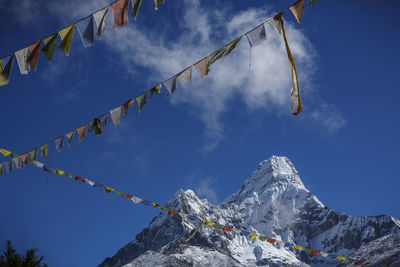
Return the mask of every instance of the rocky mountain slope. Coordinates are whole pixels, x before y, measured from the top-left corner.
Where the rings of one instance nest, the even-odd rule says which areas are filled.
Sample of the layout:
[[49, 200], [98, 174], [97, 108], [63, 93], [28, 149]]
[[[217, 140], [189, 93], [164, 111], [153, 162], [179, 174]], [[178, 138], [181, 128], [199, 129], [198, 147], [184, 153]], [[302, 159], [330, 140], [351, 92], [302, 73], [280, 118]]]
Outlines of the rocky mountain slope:
[[[399, 246], [393, 246], [400, 238], [400, 221], [387, 215], [365, 217], [351, 216], [333, 210], [325, 206], [308, 190], [304, 186], [293, 164], [285, 157], [272, 156], [271, 158], [260, 163], [258, 167], [242, 186], [240, 190], [228, 198], [220, 205], [213, 205], [205, 199], [201, 200], [190, 190], [177, 192], [165, 206], [209, 220], [273, 238], [330, 253], [363, 260], [372, 266], [377, 263], [387, 266], [400, 266]], [[99, 266], [104, 267], [123, 266], [127, 267], [140, 266], [308, 266], [333, 266], [343, 264], [335, 259], [318, 255], [313, 256], [286, 246], [276, 246], [258, 239], [254, 239], [235, 233], [202, 226], [190, 241], [186, 242], [187, 238], [200, 223], [180, 216], [163, 213], [154, 218], [144, 230], [132, 241], [119, 250], [117, 254], [104, 260]], [[379, 254], [381, 257], [370, 256]]]

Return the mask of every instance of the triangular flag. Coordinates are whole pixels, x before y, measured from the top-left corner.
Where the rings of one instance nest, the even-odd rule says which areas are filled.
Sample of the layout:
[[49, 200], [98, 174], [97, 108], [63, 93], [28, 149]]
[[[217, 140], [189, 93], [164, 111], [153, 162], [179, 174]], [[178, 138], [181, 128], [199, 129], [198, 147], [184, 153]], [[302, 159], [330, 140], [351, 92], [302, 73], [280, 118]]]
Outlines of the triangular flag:
[[36, 161], [33, 161], [32, 163], [35, 167], [39, 168], [43, 168], [44, 166], [44, 164], [40, 162]]
[[121, 117], [121, 108], [120, 106], [114, 109], [109, 111], [110, 112], [111, 122], [114, 125], [116, 125], [120, 123]]
[[207, 56], [197, 63], [195, 65], [196, 68], [201, 75], [201, 78], [203, 78], [208, 75], [209, 70], [208, 66], [209, 66], [208, 62], [209, 63], [210, 58], [211, 57]]
[[64, 136], [61, 136], [54, 140], [55, 145], [57, 152], [60, 152], [63, 145], [64, 140]]
[[302, 250], [303, 248], [303, 247], [298, 245], [294, 245], [294, 248], [298, 250]]
[[108, 193], [110, 193], [114, 191], [115, 190], [109, 187], [105, 186], [104, 187], [105, 191]]
[[3, 70], [2, 61], [0, 58], [0, 86], [8, 84], [12, 68], [14, 59], [14, 53], [9, 59], [7, 62]]
[[98, 188], [102, 188], [105, 187], [101, 184], [94, 182], [93, 188], [94, 187]]
[[64, 172], [64, 176], [65, 176], [72, 179], [73, 177], [74, 179], [74, 175], [70, 173], [66, 172]]
[[311, 253], [312, 251], [312, 249], [308, 248], [303, 248], [304, 251], [308, 253]]
[[241, 40], [243, 36], [240, 36], [240, 37], [236, 39], [227, 45], [227, 50], [225, 54], [224, 53], [224, 57], [228, 56], [236, 47], [237, 45]]
[[336, 259], [340, 261], [346, 260], [346, 257], [340, 256], [339, 255]]
[[188, 216], [189, 215], [183, 212], [179, 212], [179, 216], [180, 215], [182, 219], [186, 219]]
[[85, 137], [86, 135], [86, 132], [88, 124], [86, 124], [76, 129], [79, 138], [78, 139], [80, 143]]
[[206, 220], [204, 222], [207, 226], [212, 227], [214, 224], [214, 222]]
[[54, 172], [55, 174], [62, 175], [64, 174], [64, 171], [56, 168], [55, 167]]
[[160, 205], [156, 203], [152, 203], [153, 208], [154, 207], [156, 207], [160, 206]]
[[29, 160], [29, 154], [28, 152], [23, 154], [20, 156], [22, 162], [24, 166], [28, 164]]
[[147, 92], [146, 92], [141, 95], [137, 97], [136, 96], [136, 101], [138, 104], [138, 112], [140, 113], [141, 110], [144, 104], [146, 104]]
[[95, 184], [96, 183], [88, 179], [85, 179], [85, 182], [91, 186], [94, 186]]
[[132, 196], [131, 200], [136, 204], [138, 204], [143, 201], [143, 199], [133, 196]]
[[256, 46], [260, 44], [265, 40], [267, 39], [266, 36], [266, 31], [264, 25], [265, 24], [262, 24], [246, 34], [250, 47], [252, 47]]
[[123, 116], [126, 116], [129, 108], [133, 107], [134, 103], [134, 98], [132, 98], [126, 102], [122, 105], [123, 112]]
[[56, 33], [43, 39], [43, 41], [44, 45], [41, 51], [45, 54], [49, 62], [51, 61], [52, 57], [56, 47], [58, 38], [58, 33]]
[[149, 89], [150, 94], [151, 92], [150, 99], [153, 95], [154, 94], [161, 94], [161, 89], [162, 85], [160, 84], [156, 86], [151, 89]]
[[[85, 179], [79, 176], [75, 176], [75, 180], [77, 181], [80, 180], [81, 182], [85, 182]], [[72, 176], [72, 178], [73, 178], [73, 177]]]
[[4, 157], [8, 157], [11, 153], [11, 152], [3, 148], [0, 148], [0, 153], [3, 154]]
[[217, 229], [222, 229], [223, 227], [223, 225], [216, 223], [212, 226]]
[[117, 28], [115, 27], [120, 27], [128, 24], [128, 8], [129, 0], [118, 0], [115, 2], [111, 4], [114, 17], [114, 22], [113, 29]]
[[100, 135], [102, 132], [102, 126], [100, 120], [97, 118], [94, 119], [94, 120], [89, 123], [89, 132], [93, 131], [93, 130], [95, 131], [95, 135]]
[[82, 40], [83, 45], [85, 48], [90, 46], [94, 44], [94, 20], [93, 16], [90, 16], [90, 17], [77, 23], [76, 25], [77, 25], [78, 32]]
[[99, 39], [101, 39], [101, 37], [104, 31], [105, 31], [106, 19], [109, 8], [109, 6], [106, 7], [93, 14], [93, 16], [97, 26], [97, 33], [96, 33]]
[[174, 215], [179, 214], [179, 211], [173, 209], [169, 209], [168, 214], [170, 215]]
[[169, 211], [169, 208], [164, 206], [161, 206], [159, 207], [161, 211], [162, 210], [164, 212]]
[[41, 152], [41, 157], [47, 157], [48, 155], [48, 148], [47, 144], [43, 144], [45, 145], [40, 146]]
[[99, 119], [102, 126], [106, 126], [108, 121], [108, 113], [106, 113], [102, 115]]
[[24, 75], [28, 74], [28, 73], [30, 70], [30, 66], [27, 61], [28, 57], [28, 53], [29, 51], [28, 47], [27, 47], [15, 52], [15, 53], [20, 71], [21, 74]]
[[283, 14], [283, 12], [282, 12], [278, 14], [274, 17], [267, 20], [267, 22], [280, 36], [282, 33], [282, 26], [280, 20], [276, 20], [275, 17], [280, 16], [284, 15]]
[[155, 4], [155, 10], [158, 10], [158, 3], [164, 3], [164, 0], [154, 0]]
[[132, 16], [133, 16], [135, 20], [135, 22], [139, 11], [142, 0], [131, 0], [132, 4]]
[[65, 133], [66, 146], [69, 147], [71, 143], [73, 136], [75, 132], [75, 130], [70, 132], [66, 134]]
[[208, 65], [212, 65], [214, 63], [218, 60], [224, 57], [225, 54], [227, 50], [226, 46], [225, 46], [221, 48], [213, 53], [212, 53], [210, 57], [211, 57], [210, 61]]
[[21, 162], [20, 157], [15, 157], [11, 160], [14, 164], [14, 165], [17, 169], [21, 169], [22, 165]]
[[73, 24], [59, 31], [59, 34], [62, 40], [62, 41], [59, 47], [63, 50], [66, 56], [69, 56], [69, 53], [72, 40], [74, 31], [75, 25]]
[[290, 5], [289, 9], [292, 13], [298, 23], [299, 25], [302, 17], [302, 15], [304, 4], [304, 0], [299, 0], [291, 6]]
[[178, 77], [174, 76], [167, 80], [168, 81], [163, 82], [164, 85], [167, 89], [169, 94], [175, 93], [174, 92], [176, 89], [176, 82], [177, 78]]
[[259, 234], [251, 233], [249, 235], [251, 239], [257, 239], [258, 235]]
[[38, 40], [38, 41], [32, 44], [28, 47], [30, 51], [30, 53], [27, 59], [27, 61], [34, 70], [36, 71], [36, 68], [38, 60], [40, 49], [40, 45], [41, 47], [42, 40]]
[[223, 226], [222, 230], [225, 231], [232, 231], [233, 228], [228, 226]]
[[329, 254], [325, 252], [320, 252], [320, 255], [323, 257], [327, 257]]
[[116, 194], [121, 196], [122, 194], [123, 193], [119, 191], [114, 189], [114, 193], [116, 193]]
[[126, 193], [122, 193], [122, 197], [124, 197], [130, 199], [134, 196], [131, 195]]
[[264, 241], [268, 240], [267, 239], [267, 237], [265, 236], [261, 236], [260, 234], [259, 239], [259, 240]]
[[177, 78], [183, 81], [191, 81], [192, 79], [192, 66], [190, 66], [190, 67], [183, 71], [177, 75]]
[[7, 160], [9, 161], [4, 162], [4, 166], [7, 172], [9, 173], [11, 172], [13, 168], [12, 164], [12, 160]]
[[320, 253], [320, 251], [312, 249], [311, 253], [310, 251], [311, 255], [316, 255]]

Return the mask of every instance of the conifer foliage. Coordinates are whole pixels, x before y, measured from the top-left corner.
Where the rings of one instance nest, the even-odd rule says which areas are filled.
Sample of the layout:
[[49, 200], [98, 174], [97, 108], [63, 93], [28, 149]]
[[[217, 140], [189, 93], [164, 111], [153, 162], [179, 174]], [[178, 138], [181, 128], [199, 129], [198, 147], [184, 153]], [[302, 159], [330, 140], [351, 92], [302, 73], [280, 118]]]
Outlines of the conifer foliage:
[[48, 267], [48, 265], [42, 262], [44, 258], [44, 256], [40, 256], [40, 257], [36, 254], [38, 250], [36, 249], [30, 249], [26, 251], [25, 255], [18, 254], [15, 249], [12, 245], [10, 240], [6, 240], [6, 248], [4, 252], [0, 256], [0, 267]]

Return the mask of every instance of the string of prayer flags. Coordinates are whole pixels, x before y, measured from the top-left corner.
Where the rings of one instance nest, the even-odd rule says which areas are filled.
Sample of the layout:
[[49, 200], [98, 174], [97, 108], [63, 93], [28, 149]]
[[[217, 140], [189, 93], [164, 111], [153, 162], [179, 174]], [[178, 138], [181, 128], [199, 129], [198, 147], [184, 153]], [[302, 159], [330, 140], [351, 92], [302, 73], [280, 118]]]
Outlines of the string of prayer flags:
[[28, 158], [29, 154], [27, 153], [25, 153], [20, 156], [20, 157], [23, 164], [25, 166], [27, 165], [29, 161], [29, 156]]
[[17, 61], [21, 75], [27, 75], [30, 70], [30, 66], [27, 61], [28, 57], [28, 49], [27, 47], [15, 52], [15, 53], [17, 60]]
[[29, 46], [28, 47], [30, 51], [30, 53], [27, 59], [27, 61], [34, 70], [36, 71], [36, 68], [38, 60], [40, 49], [40, 45], [41, 47], [42, 40], [38, 40], [38, 41], [34, 43]]
[[275, 27], [280, 27], [283, 34], [283, 36], [287, 53], [288, 56], [291, 69], [292, 82], [291, 97], [291, 103], [292, 115], [297, 115], [301, 112], [302, 108], [302, 104], [300, 95], [300, 91], [298, 81], [298, 77], [296, 68], [293, 57], [290, 50], [283, 21], [282, 16], [285, 12], [282, 12], [278, 14], [272, 18], [278, 23], [273, 23], [272, 26], [275, 30]]
[[66, 134], [65, 133], [66, 146], [69, 147], [70, 145], [75, 132], [75, 130], [74, 130], [70, 132]]
[[289, 9], [292, 13], [299, 25], [301, 20], [304, 4], [304, 0], [298, 0], [298, 1], [289, 7]]
[[77, 133], [78, 133], [79, 141], [80, 142], [85, 138], [86, 134], [86, 132], [88, 124], [86, 124], [76, 129]]
[[76, 24], [78, 32], [81, 38], [83, 45], [85, 48], [90, 46], [94, 44], [94, 38], [95, 34], [94, 27], [94, 18], [95, 17], [91, 16], [90, 17], [86, 19], [81, 21]]
[[66, 56], [69, 56], [70, 47], [72, 42], [72, 39], [74, 31], [75, 25], [73, 24], [59, 31], [59, 34], [62, 40], [60, 47], [64, 52]]
[[96, 23], [97, 27], [97, 33], [96, 33], [99, 39], [101, 39], [101, 37], [105, 30], [106, 21], [107, 13], [108, 15], [109, 6], [106, 7], [100, 10], [93, 14], [93, 17]]
[[115, 29], [117, 27], [121, 27], [127, 25], [128, 21], [128, 8], [129, 0], [118, 0], [111, 4], [111, 5], [114, 17], [114, 22], [113, 29]]
[[147, 92], [146, 92], [141, 95], [137, 97], [136, 96], [136, 101], [138, 104], [138, 112], [140, 113], [141, 110], [143, 106], [144, 105], [146, 104]]
[[120, 123], [121, 117], [121, 108], [120, 106], [114, 109], [110, 110], [110, 114], [111, 122], [113, 125], [116, 125]]
[[150, 98], [154, 95], [152, 94], [156, 94], [160, 95], [161, 93], [161, 88], [162, 86], [163, 85], [159, 84], [151, 89], [149, 89], [149, 91], [151, 94], [150, 93]]
[[168, 90], [168, 94], [173, 94], [176, 89], [176, 84], [177, 78], [178, 77], [174, 76], [164, 82], [163, 83], [167, 90]]
[[60, 152], [64, 142], [64, 136], [62, 136], [58, 138], [54, 141], [57, 152]]
[[123, 112], [123, 116], [126, 116], [129, 108], [132, 108], [134, 104], [134, 98], [132, 98], [126, 102], [122, 105]]
[[183, 81], [191, 81], [192, 79], [192, 66], [190, 66], [190, 67], [183, 71], [177, 75], [177, 78]]
[[198, 71], [201, 75], [201, 78], [203, 78], [208, 75], [209, 70], [209, 66], [210, 56], [207, 56], [200, 61], [194, 65]]
[[218, 50], [212, 54], [211, 53], [211, 58], [208, 64], [208, 66], [212, 65], [216, 61], [220, 59], [222, 59], [230, 54], [240, 41], [242, 38], [242, 36], [240, 36], [240, 37], [226, 45], [226, 46]]
[[43, 52], [50, 63], [57, 45], [58, 37], [58, 33], [54, 33], [54, 34], [43, 39], [44, 46], [43, 47], [41, 51]]
[[132, 0], [132, 16], [133, 16], [135, 20], [135, 22], [139, 11], [142, 0]]

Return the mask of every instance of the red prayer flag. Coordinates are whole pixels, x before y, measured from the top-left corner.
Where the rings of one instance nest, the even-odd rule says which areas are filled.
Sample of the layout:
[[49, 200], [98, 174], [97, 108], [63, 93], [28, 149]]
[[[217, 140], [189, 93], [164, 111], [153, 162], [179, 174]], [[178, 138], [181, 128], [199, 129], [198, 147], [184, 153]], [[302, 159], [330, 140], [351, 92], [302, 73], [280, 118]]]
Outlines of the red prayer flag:
[[228, 226], [223, 226], [222, 230], [225, 231], [232, 231], [233, 228]]
[[75, 178], [76, 181], [81, 180], [79, 181], [85, 182], [85, 179], [81, 177], [77, 176]]
[[316, 255], [320, 253], [320, 251], [312, 249], [314, 250], [311, 251], [311, 255]]
[[122, 196], [126, 198], [131, 199], [133, 196], [129, 194], [125, 193], [123, 193]]
[[355, 265], [361, 265], [365, 263], [362, 261], [356, 260], [355, 263]]
[[34, 43], [29, 46], [28, 47], [30, 51], [30, 53], [27, 59], [27, 63], [29, 63], [36, 72], [36, 68], [40, 51], [40, 47], [41, 47], [42, 40], [40, 40]]
[[271, 238], [267, 238], [267, 242], [272, 243], [270, 244], [274, 244], [276, 241], [276, 240]]
[[112, 4], [112, 9], [114, 17], [114, 22], [113, 29], [117, 28], [115, 27], [120, 27], [128, 24], [128, 9], [129, 1], [127, 0], [118, 0]]
[[178, 211], [173, 209], [169, 209], [168, 214], [173, 215], [177, 214], [180, 212]]

